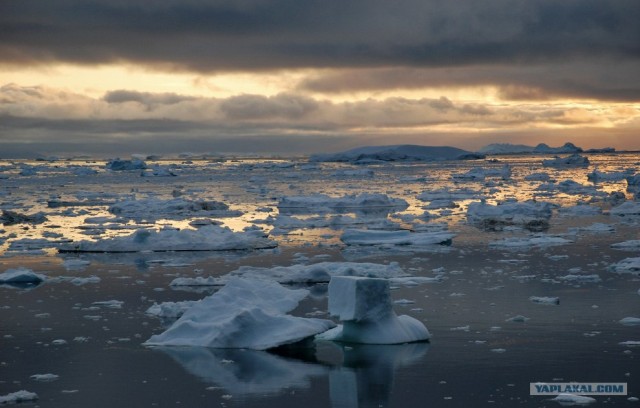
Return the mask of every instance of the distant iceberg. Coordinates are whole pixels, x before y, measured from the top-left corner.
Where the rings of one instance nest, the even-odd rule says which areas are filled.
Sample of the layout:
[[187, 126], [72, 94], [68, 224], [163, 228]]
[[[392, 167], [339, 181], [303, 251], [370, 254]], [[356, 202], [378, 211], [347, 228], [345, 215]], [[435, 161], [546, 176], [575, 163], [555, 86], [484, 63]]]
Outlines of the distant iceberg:
[[478, 154], [453, 147], [445, 146], [398, 145], [389, 145], [385, 146], [371, 146], [361, 147], [337, 153], [312, 155], [309, 161], [322, 162], [347, 162], [358, 163], [376, 161], [386, 162], [393, 161], [439, 161], [450, 160], [483, 159], [483, 155]]
[[527, 154], [571, 154], [584, 152], [582, 148], [576, 146], [570, 142], [566, 142], [563, 146], [557, 147], [551, 147], [545, 143], [541, 143], [534, 147], [533, 146], [505, 143], [500, 143], [490, 144], [481, 148], [478, 152], [482, 154], [491, 155]]

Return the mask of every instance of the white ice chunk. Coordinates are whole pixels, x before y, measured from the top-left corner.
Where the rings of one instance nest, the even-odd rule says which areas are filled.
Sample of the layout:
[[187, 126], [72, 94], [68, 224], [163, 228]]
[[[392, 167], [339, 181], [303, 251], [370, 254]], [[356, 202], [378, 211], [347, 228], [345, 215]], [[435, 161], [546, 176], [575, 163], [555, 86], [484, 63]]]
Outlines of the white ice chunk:
[[129, 236], [117, 237], [96, 241], [81, 241], [60, 247], [60, 252], [129, 252], [152, 251], [217, 251], [273, 248], [277, 246], [276, 242], [268, 239], [263, 231], [254, 229], [241, 232], [234, 232], [229, 228], [216, 225], [207, 225], [197, 230], [187, 229], [182, 230], [170, 229], [153, 230], [139, 229]]
[[615, 264], [609, 265], [609, 270], [612, 272], [621, 273], [625, 273], [640, 274], [640, 257], [633, 258], [627, 258]]
[[558, 305], [560, 302], [559, 297], [544, 297], [532, 296], [528, 299], [534, 303], [549, 305]]
[[48, 374], [35, 374], [30, 376], [30, 378], [36, 381], [45, 382], [51, 382], [56, 380], [60, 377], [58, 375], [50, 373], [46, 373]]
[[524, 238], [507, 238], [489, 243], [489, 247], [495, 247], [509, 249], [519, 249], [538, 248], [570, 244], [572, 241], [561, 237], [553, 236], [539, 235], [534, 237]]
[[640, 249], [640, 240], [627, 240], [629, 241], [625, 241], [617, 243], [611, 244], [611, 248], [615, 249], [626, 250], [636, 250]]
[[428, 340], [431, 335], [422, 322], [409, 316], [397, 316], [393, 310], [388, 281], [384, 279], [352, 277], [333, 277], [329, 285], [329, 312], [341, 320], [343, 325], [317, 336], [318, 339], [370, 344], [395, 344]]
[[211, 200], [198, 200], [194, 201], [178, 198], [167, 200], [150, 198], [141, 200], [124, 200], [116, 203], [109, 207], [109, 211], [118, 216], [136, 219], [171, 218], [190, 216], [236, 216], [241, 214], [236, 211], [230, 211], [228, 205], [222, 202]]
[[29, 402], [38, 400], [38, 394], [24, 390], [19, 390], [21, 391], [14, 392], [4, 396], [0, 396], [0, 405], [9, 404], [14, 404], [24, 402]]
[[573, 394], [563, 393], [550, 400], [560, 403], [560, 404], [564, 406], [577, 405], [585, 405], [590, 404], [596, 402], [595, 398]]
[[636, 317], [625, 317], [618, 322], [626, 326], [640, 326], [640, 318]]
[[254, 281], [242, 279], [234, 279], [216, 293], [203, 299], [188, 310], [168, 329], [161, 334], [152, 336], [145, 344], [155, 346], [199, 346], [217, 348], [243, 348], [263, 350], [297, 342], [325, 331], [335, 326], [331, 321], [290, 316], [285, 314], [295, 308], [301, 300], [307, 296], [309, 292], [303, 289], [289, 290], [274, 282]]
[[145, 311], [146, 314], [154, 316], [161, 318], [177, 318], [181, 316], [188, 310], [195, 305], [199, 301], [181, 301], [179, 302], [163, 302], [159, 304], [155, 303]]

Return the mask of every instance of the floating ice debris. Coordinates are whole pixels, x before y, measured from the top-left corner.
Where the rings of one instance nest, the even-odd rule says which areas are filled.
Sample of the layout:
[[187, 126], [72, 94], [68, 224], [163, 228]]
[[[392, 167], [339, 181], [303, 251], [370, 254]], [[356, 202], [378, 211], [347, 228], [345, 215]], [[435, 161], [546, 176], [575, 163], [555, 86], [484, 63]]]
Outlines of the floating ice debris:
[[544, 183], [537, 187], [536, 191], [548, 191], [552, 192], [557, 191], [567, 194], [578, 195], [589, 195], [593, 196], [602, 195], [603, 193], [599, 192], [594, 186], [586, 185], [581, 184], [572, 180], [564, 180], [558, 183]]
[[194, 285], [198, 284], [223, 285], [232, 278], [241, 277], [245, 279], [275, 281], [282, 284], [310, 283], [328, 283], [333, 276], [351, 276], [372, 277], [390, 279], [405, 277], [409, 275], [395, 262], [384, 264], [349, 262], [323, 262], [309, 265], [298, 264], [289, 266], [278, 266], [270, 268], [249, 266], [242, 266], [226, 275], [216, 278], [212, 277], [204, 278], [176, 278], [170, 285]]
[[593, 274], [587, 275], [573, 274], [568, 274], [568, 275], [556, 277], [560, 280], [566, 282], [579, 283], [598, 283], [602, 281], [598, 274]]
[[45, 374], [35, 374], [30, 376], [30, 378], [36, 381], [43, 382], [51, 382], [56, 380], [60, 377], [57, 375], [49, 373]]
[[563, 168], [582, 167], [589, 167], [589, 161], [587, 157], [582, 156], [578, 154], [574, 154], [565, 158], [557, 157], [553, 159], [543, 160], [542, 164], [545, 167]]
[[79, 286], [90, 283], [99, 283], [102, 279], [96, 276], [91, 276], [89, 277], [73, 277], [70, 281], [70, 283], [74, 285]]
[[551, 400], [557, 402], [563, 406], [580, 405], [585, 405], [597, 402], [594, 398], [590, 397], [572, 394], [565, 393], [561, 393]]
[[629, 241], [625, 241], [617, 243], [611, 244], [611, 248], [615, 249], [624, 250], [640, 250], [640, 240], [627, 240]]
[[146, 169], [141, 172], [140, 176], [145, 177], [173, 177], [178, 176], [171, 169], [163, 166], [156, 165]]
[[89, 265], [91, 264], [91, 262], [87, 260], [79, 259], [75, 258], [71, 258], [69, 259], [65, 259], [63, 262], [63, 267], [68, 271], [74, 271], [81, 270], [85, 268]]
[[431, 336], [424, 324], [416, 319], [405, 315], [397, 316], [393, 310], [388, 281], [381, 279], [338, 276], [332, 278], [329, 284], [329, 313], [341, 320], [343, 324], [316, 337], [320, 339], [354, 343], [375, 344], [396, 344], [428, 340]]
[[640, 341], [623, 341], [625, 342], [621, 342], [618, 344], [628, 347], [636, 347], [640, 346]]
[[622, 204], [611, 209], [609, 213], [612, 215], [625, 217], [623, 216], [635, 216], [640, 215], [640, 202], [634, 201], [627, 201]]
[[120, 171], [141, 170], [146, 168], [146, 164], [143, 160], [136, 158], [131, 159], [133, 160], [124, 160], [117, 158], [111, 160], [107, 162], [106, 167], [108, 170], [115, 171]]
[[94, 305], [99, 306], [103, 306], [108, 308], [117, 309], [121, 309], [123, 304], [124, 304], [124, 301], [114, 300], [109, 300], [107, 301], [98, 301], [91, 303]]
[[168, 329], [161, 334], [153, 336], [144, 344], [154, 346], [199, 346], [215, 348], [243, 348], [264, 350], [300, 341], [325, 331], [336, 325], [330, 321], [318, 319], [296, 317], [284, 314], [295, 308], [301, 300], [307, 296], [309, 292], [303, 289], [292, 290], [285, 288], [274, 282], [256, 281], [241, 279], [233, 279], [215, 294], [203, 299], [188, 310]]
[[549, 228], [549, 220], [552, 214], [552, 204], [544, 202], [526, 201], [528, 202], [508, 202], [497, 205], [492, 205], [481, 202], [470, 203], [468, 207], [467, 214], [468, 220], [483, 229], [490, 230], [501, 230], [506, 226], [514, 225], [523, 227], [535, 231], [540, 231]]
[[530, 318], [520, 315], [519, 315], [506, 319], [507, 322], [517, 322], [521, 323], [530, 320]]
[[560, 302], [559, 297], [544, 297], [532, 296], [528, 299], [534, 303], [549, 305], [559, 305]]
[[349, 229], [344, 231], [340, 239], [347, 245], [412, 245], [416, 246], [433, 245], [450, 245], [455, 234], [447, 232], [411, 232], [407, 230], [392, 231], [372, 230]]
[[136, 219], [170, 218], [188, 216], [231, 217], [241, 215], [241, 212], [229, 210], [228, 204], [213, 200], [202, 200], [192, 201], [179, 198], [168, 200], [163, 200], [150, 198], [141, 200], [126, 200], [113, 204], [109, 209], [110, 212], [118, 216]]
[[640, 318], [636, 317], [625, 317], [618, 322], [621, 324], [627, 326], [640, 326]]
[[436, 190], [426, 191], [418, 195], [417, 198], [422, 201], [438, 201], [442, 200], [451, 201], [455, 201], [471, 199], [475, 198], [481, 195], [481, 191], [472, 190], [468, 188], [464, 188], [456, 190], [445, 188]]
[[159, 304], [155, 303], [145, 311], [145, 313], [154, 316], [161, 318], [178, 318], [184, 314], [188, 310], [195, 305], [198, 301], [181, 301], [179, 302], [163, 302]]
[[21, 268], [9, 269], [2, 273], [0, 273], [0, 284], [32, 285], [36, 285], [41, 283], [46, 280], [46, 276], [41, 274], [37, 274], [30, 269], [19, 267]]
[[460, 180], [469, 181], [484, 181], [486, 174], [483, 168], [479, 167], [474, 167], [465, 173], [453, 174], [452, 179], [462, 181]]
[[536, 172], [538, 173], [533, 173], [525, 176], [523, 180], [530, 181], [541, 181], [545, 182], [550, 180], [551, 178], [549, 174], [544, 172]]
[[339, 170], [331, 174], [335, 177], [373, 177], [375, 173], [374, 172], [373, 170], [369, 169], [358, 169], [354, 170]]
[[24, 390], [19, 390], [21, 391], [14, 392], [0, 397], [0, 405], [21, 403], [24, 402], [30, 402], [38, 400], [38, 394]]
[[219, 279], [210, 276], [206, 278], [204, 277], [186, 278], [185, 277], [179, 278], [175, 278], [170, 284], [170, 286], [217, 286], [222, 285]]
[[587, 174], [587, 179], [592, 182], [596, 183], [601, 182], [612, 182], [624, 180], [626, 177], [630, 176], [629, 172], [610, 172], [608, 173], [602, 172], [595, 168], [592, 172]]
[[508, 249], [520, 249], [537, 248], [570, 244], [573, 242], [565, 238], [554, 236], [538, 235], [527, 238], [505, 238], [501, 240], [489, 242], [489, 246]]
[[640, 174], [635, 174], [637, 175], [627, 177], [626, 179], [627, 183], [627, 190], [628, 192], [637, 194], [640, 190]]
[[368, 161], [435, 161], [448, 160], [475, 159], [484, 158], [484, 156], [453, 147], [443, 146], [398, 145], [388, 145], [386, 146], [365, 146], [338, 153], [328, 154], [317, 154], [310, 157], [310, 161], [323, 162], [355, 162], [355, 163]]
[[376, 194], [364, 193], [359, 195], [347, 195], [340, 197], [333, 197], [323, 194], [316, 194], [308, 196], [296, 196], [282, 197], [278, 204], [278, 209], [338, 209], [361, 208], [394, 208], [403, 209], [408, 207], [408, 203], [404, 199], [391, 198], [383, 194]]
[[240, 232], [233, 232], [230, 228], [213, 225], [207, 225], [197, 230], [187, 229], [182, 230], [170, 229], [152, 230], [140, 229], [127, 236], [117, 237], [96, 241], [81, 241], [59, 247], [59, 252], [129, 252], [152, 251], [218, 251], [258, 249], [273, 248], [277, 246], [276, 242], [268, 239], [266, 235], [262, 230], [250, 229]]
[[625, 273], [640, 274], [640, 257], [636, 257], [634, 258], [627, 258], [615, 264], [609, 265], [609, 271], [617, 273]]

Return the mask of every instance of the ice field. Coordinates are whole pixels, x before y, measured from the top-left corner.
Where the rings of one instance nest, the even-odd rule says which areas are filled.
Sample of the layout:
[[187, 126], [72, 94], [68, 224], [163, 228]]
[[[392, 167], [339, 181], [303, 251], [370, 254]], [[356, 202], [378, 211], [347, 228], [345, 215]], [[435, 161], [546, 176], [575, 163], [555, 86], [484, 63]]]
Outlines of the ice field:
[[[636, 406], [640, 391], [640, 155], [627, 153], [587, 154], [496, 156], [476, 160], [388, 161], [356, 158], [249, 158], [199, 157], [105, 160], [0, 161], [0, 405], [17, 402], [45, 407], [184, 406], [291, 407], [556, 406], [578, 404], [593, 406]], [[629, 396], [597, 396], [592, 400], [559, 400], [529, 395], [530, 382], [627, 382]]]

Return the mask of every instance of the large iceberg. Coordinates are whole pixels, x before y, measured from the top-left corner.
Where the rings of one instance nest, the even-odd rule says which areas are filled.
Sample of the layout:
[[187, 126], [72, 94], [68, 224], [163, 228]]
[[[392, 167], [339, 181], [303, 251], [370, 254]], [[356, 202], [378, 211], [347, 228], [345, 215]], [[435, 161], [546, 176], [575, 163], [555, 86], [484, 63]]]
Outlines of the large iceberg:
[[520, 226], [533, 231], [540, 231], [549, 228], [549, 220], [552, 215], [552, 204], [545, 202], [526, 201], [528, 202], [507, 202], [496, 205], [487, 204], [483, 202], [478, 202], [470, 203], [467, 210], [467, 220], [485, 230], [500, 230], [507, 226]]
[[445, 146], [398, 145], [389, 145], [387, 146], [371, 146], [361, 147], [342, 152], [330, 154], [317, 154], [310, 157], [310, 161], [327, 162], [351, 162], [374, 161], [432, 161], [451, 160], [472, 159], [483, 158], [484, 156], [453, 147]]
[[337, 276], [332, 278], [329, 284], [329, 313], [341, 320], [343, 324], [315, 337], [319, 339], [354, 343], [373, 344], [397, 344], [428, 340], [431, 336], [424, 324], [416, 319], [406, 315], [398, 316], [394, 312], [390, 293], [389, 280], [370, 278]]
[[180, 230], [169, 228], [158, 230], [139, 229], [130, 235], [95, 241], [84, 240], [59, 247], [59, 252], [130, 252], [153, 251], [217, 251], [263, 249], [276, 247], [277, 243], [267, 238], [266, 234], [261, 229], [248, 229], [242, 232], [234, 232], [229, 228], [216, 225], [207, 225], [196, 230], [188, 229]]
[[168, 330], [152, 337], [144, 343], [151, 346], [198, 346], [216, 348], [241, 348], [264, 350], [301, 341], [323, 332], [335, 326], [333, 322], [327, 320], [297, 317], [285, 314], [297, 307], [298, 303], [310, 293], [304, 289], [288, 289], [275, 282], [255, 281], [240, 279], [233, 279], [219, 291], [197, 303], [183, 314]]

